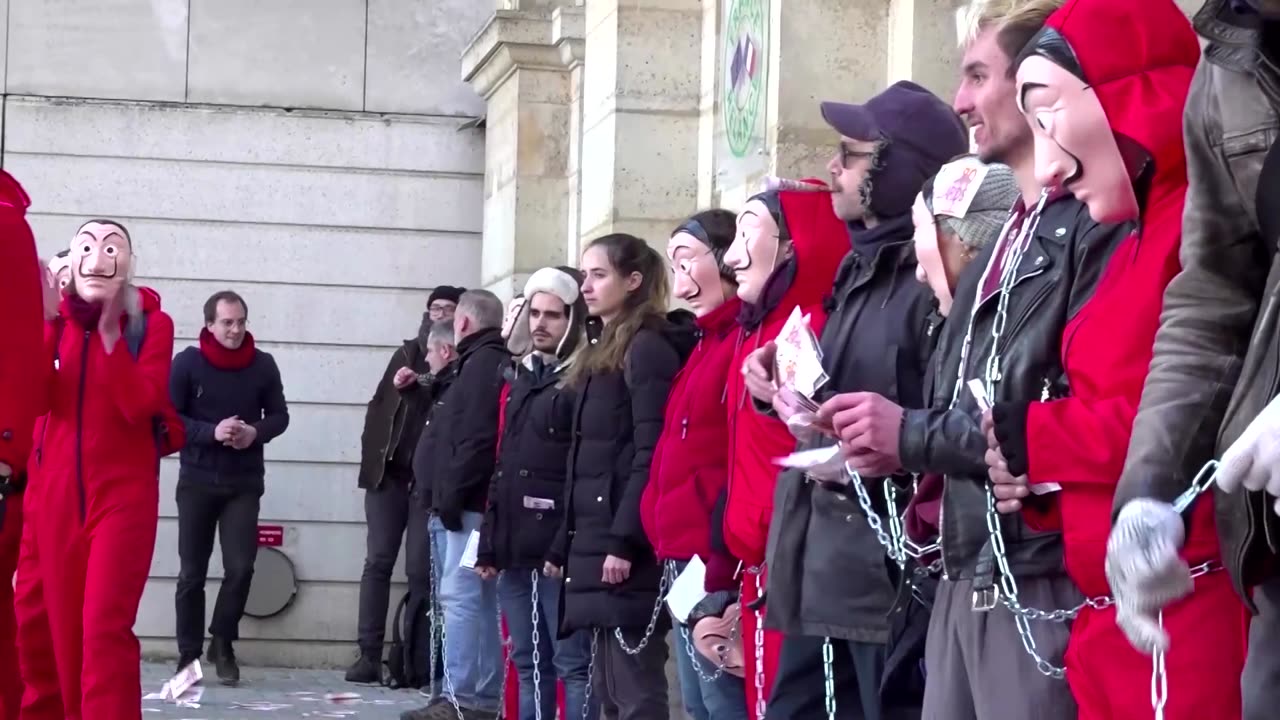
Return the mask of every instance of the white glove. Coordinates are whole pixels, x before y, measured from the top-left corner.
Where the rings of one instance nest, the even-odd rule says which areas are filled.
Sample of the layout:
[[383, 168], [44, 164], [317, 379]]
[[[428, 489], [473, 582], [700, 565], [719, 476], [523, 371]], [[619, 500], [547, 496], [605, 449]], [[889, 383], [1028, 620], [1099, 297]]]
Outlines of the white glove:
[[1192, 591], [1193, 583], [1188, 566], [1177, 554], [1186, 539], [1182, 518], [1169, 504], [1146, 498], [1139, 498], [1129, 502], [1122, 508], [1108, 540], [1105, 568], [1108, 581], [1114, 595], [1117, 610], [1116, 621], [1134, 647], [1146, 653], [1167, 649], [1168, 637], [1158, 622], [1157, 615], [1161, 609]]
[[[1216, 482], [1224, 492], [1234, 492], [1242, 485], [1250, 491], [1266, 490], [1271, 496], [1280, 496], [1280, 396], [1270, 402], [1223, 455], [1217, 474]], [[1275, 511], [1280, 515], [1280, 499], [1274, 505]]]

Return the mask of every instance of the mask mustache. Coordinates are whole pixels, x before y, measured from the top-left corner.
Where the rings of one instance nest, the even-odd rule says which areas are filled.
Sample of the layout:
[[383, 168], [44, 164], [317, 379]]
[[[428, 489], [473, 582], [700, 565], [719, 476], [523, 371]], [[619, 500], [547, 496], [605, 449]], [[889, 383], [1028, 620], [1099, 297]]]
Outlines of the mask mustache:
[[81, 277], [86, 278], [113, 279], [117, 276], [118, 269], [118, 265], [114, 257], [111, 262], [111, 270], [110, 274], [97, 273], [87, 272], [84, 268], [86, 258], [82, 258], [79, 267]]

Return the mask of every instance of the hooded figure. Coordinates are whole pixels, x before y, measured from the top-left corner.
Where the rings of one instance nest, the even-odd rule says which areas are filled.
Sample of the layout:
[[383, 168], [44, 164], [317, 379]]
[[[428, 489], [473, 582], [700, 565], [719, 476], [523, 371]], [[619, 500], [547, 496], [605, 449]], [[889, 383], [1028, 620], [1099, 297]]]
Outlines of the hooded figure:
[[5, 307], [8, 320], [7, 337], [0, 349], [0, 720], [16, 720], [22, 695], [16, 646], [12, 580], [17, 565], [23, 522], [23, 491], [27, 483], [28, 461], [32, 446], [33, 428], [45, 402], [40, 384], [32, 381], [44, 374], [47, 358], [32, 349], [39, 347], [42, 330], [42, 283], [46, 293], [52, 293], [51, 278], [39, 267], [34, 238], [24, 216], [30, 200], [20, 185], [8, 174], [0, 170], [0, 287], [4, 287]]
[[[1113, 497], [1151, 357], [1166, 285], [1177, 272], [1187, 170], [1180, 121], [1200, 49], [1188, 21], [1171, 0], [1070, 0], [1049, 19], [1017, 59], [1018, 100], [1035, 136], [1036, 172], [1043, 185], [1063, 187], [1085, 204], [1094, 221], [1108, 223], [1138, 222], [1137, 228], [1111, 254], [1092, 297], [1068, 320], [1061, 337], [1063, 369], [1071, 394], [1060, 399], [1028, 403], [997, 403], [992, 414], [1000, 464], [1030, 484], [1057, 483], [1062, 488], [1025, 515], [1034, 525], [1061, 527], [1067, 572], [1086, 597], [1105, 596], [1109, 589], [1104, 564]], [[1196, 593], [1165, 610], [1163, 622], [1173, 641], [1164, 663], [1170, 697], [1164, 718], [1239, 718], [1239, 679], [1244, 659], [1246, 616], [1226, 573], [1210, 571], [1195, 581]], [[1084, 607], [1072, 626], [1065, 670], [1082, 719], [1152, 717], [1153, 660], [1132, 649], [1117, 623], [1133, 634], [1156, 630], [1135, 619], [1120, 595], [1118, 610]], [[1187, 519], [1189, 540], [1183, 554], [1192, 565], [1219, 561], [1211, 497], [1199, 500]], [[1001, 499], [999, 473], [992, 472]]]
[[[497, 592], [512, 646], [510, 657], [518, 679], [518, 702], [515, 707], [506, 699], [509, 718], [535, 718], [534, 707], [540, 703], [542, 718], [556, 717], [557, 678], [565, 683], [565, 706], [576, 718], [586, 700], [591, 637], [583, 630], [561, 638], [557, 636], [562, 581], [542, 574], [543, 565], [564, 514], [564, 491], [576, 395], [563, 378], [583, 340], [587, 309], [580, 292], [581, 274], [569, 267], [545, 267], [531, 274], [512, 319], [508, 348], [517, 357], [503, 373], [505, 383], [500, 394], [498, 464], [488, 490], [488, 501], [480, 533], [476, 569], [485, 575], [500, 573]], [[544, 641], [550, 641], [552, 653], [543, 648], [535, 660], [534, 632]], [[535, 665], [541, 682], [536, 694], [534, 684]], [[535, 631], [533, 601], [537, 600]]]
[[[809, 328], [820, 334], [827, 318], [823, 303], [831, 290], [833, 278], [849, 248], [849, 231], [833, 212], [828, 187], [814, 178], [799, 183], [786, 181], [750, 198], [738, 215], [738, 235], [724, 259], [734, 270], [743, 303], [737, 330], [733, 337], [734, 355], [726, 387], [729, 404], [729, 472], [724, 503], [723, 544], [744, 566], [740, 604], [751, 609], [741, 613], [748, 706], [755, 720], [764, 720], [759, 710], [770, 693], [782, 637], [773, 631], [763, 632], [764, 646], [756, 648], [764, 609], [754, 606], [765, 588], [764, 562], [778, 469], [773, 460], [793, 451], [796, 439], [781, 420], [761, 412], [747, 391], [741, 369], [750, 353], [775, 341], [794, 309], [809, 317]], [[758, 697], [757, 679], [762, 682], [765, 697]]]
[[56, 319], [47, 324], [45, 335], [46, 371], [31, 384], [42, 389], [48, 415], [35, 452], [16, 590], [20, 658], [25, 689], [22, 716], [34, 720], [109, 718], [124, 720], [141, 717], [137, 688], [140, 681], [140, 648], [132, 629], [150, 567], [157, 527], [159, 458], [182, 425], [171, 418], [169, 375], [175, 327], [154, 292], [130, 284], [133, 255], [128, 231], [116, 221], [93, 220], [81, 227], [71, 244], [72, 285]]

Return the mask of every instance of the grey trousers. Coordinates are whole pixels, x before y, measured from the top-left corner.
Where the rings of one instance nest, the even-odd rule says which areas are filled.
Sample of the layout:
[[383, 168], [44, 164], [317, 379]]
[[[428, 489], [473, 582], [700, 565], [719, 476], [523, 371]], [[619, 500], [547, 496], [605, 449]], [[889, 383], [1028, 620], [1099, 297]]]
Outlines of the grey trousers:
[[1249, 650], [1241, 680], [1242, 688], [1244, 720], [1274, 720], [1277, 716], [1276, 708], [1280, 706], [1280, 573], [1256, 588], [1253, 597], [1260, 613], [1250, 622], [1248, 644]]
[[[592, 679], [595, 696], [601, 702], [602, 717], [608, 720], [670, 720], [666, 666], [669, 655], [665, 628], [660, 627], [637, 655], [629, 655], [617, 643], [612, 629], [600, 629]], [[635, 648], [643, 636], [643, 630], [623, 629], [623, 636], [630, 647]]]
[[[926, 684], [922, 720], [1077, 720], [1077, 707], [1066, 681], [1051, 679], [1041, 674], [1023, 647], [1012, 613], [1001, 605], [988, 612], [972, 611], [972, 580], [940, 581], [926, 639]], [[1047, 610], [1076, 606], [1083, 597], [1066, 575], [1054, 578], [1019, 579], [1019, 599], [1023, 605]], [[1061, 668], [1070, 632], [1069, 623], [1031, 622], [1031, 630], [1040, 655]]]

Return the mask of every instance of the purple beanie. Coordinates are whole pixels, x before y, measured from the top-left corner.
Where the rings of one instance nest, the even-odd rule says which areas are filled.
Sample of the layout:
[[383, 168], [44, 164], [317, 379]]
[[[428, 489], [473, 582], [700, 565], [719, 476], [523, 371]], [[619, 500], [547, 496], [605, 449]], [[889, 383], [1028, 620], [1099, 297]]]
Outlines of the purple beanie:
[[861, 105], [823, 101], [821, 109], [824, 120], [841, 135], [857, 140], [886, 141], [886, 147], [879, 153], [877, 169], [871, 173], [872, 187], [870, 210], [878, 217], [888, 218], [908, 213], [925, 180], [936, 174], [943, 164], [968, 151], [969, 139], [964, 123], [952, 108], [928, 90], [913, 82], [899, 81]]

